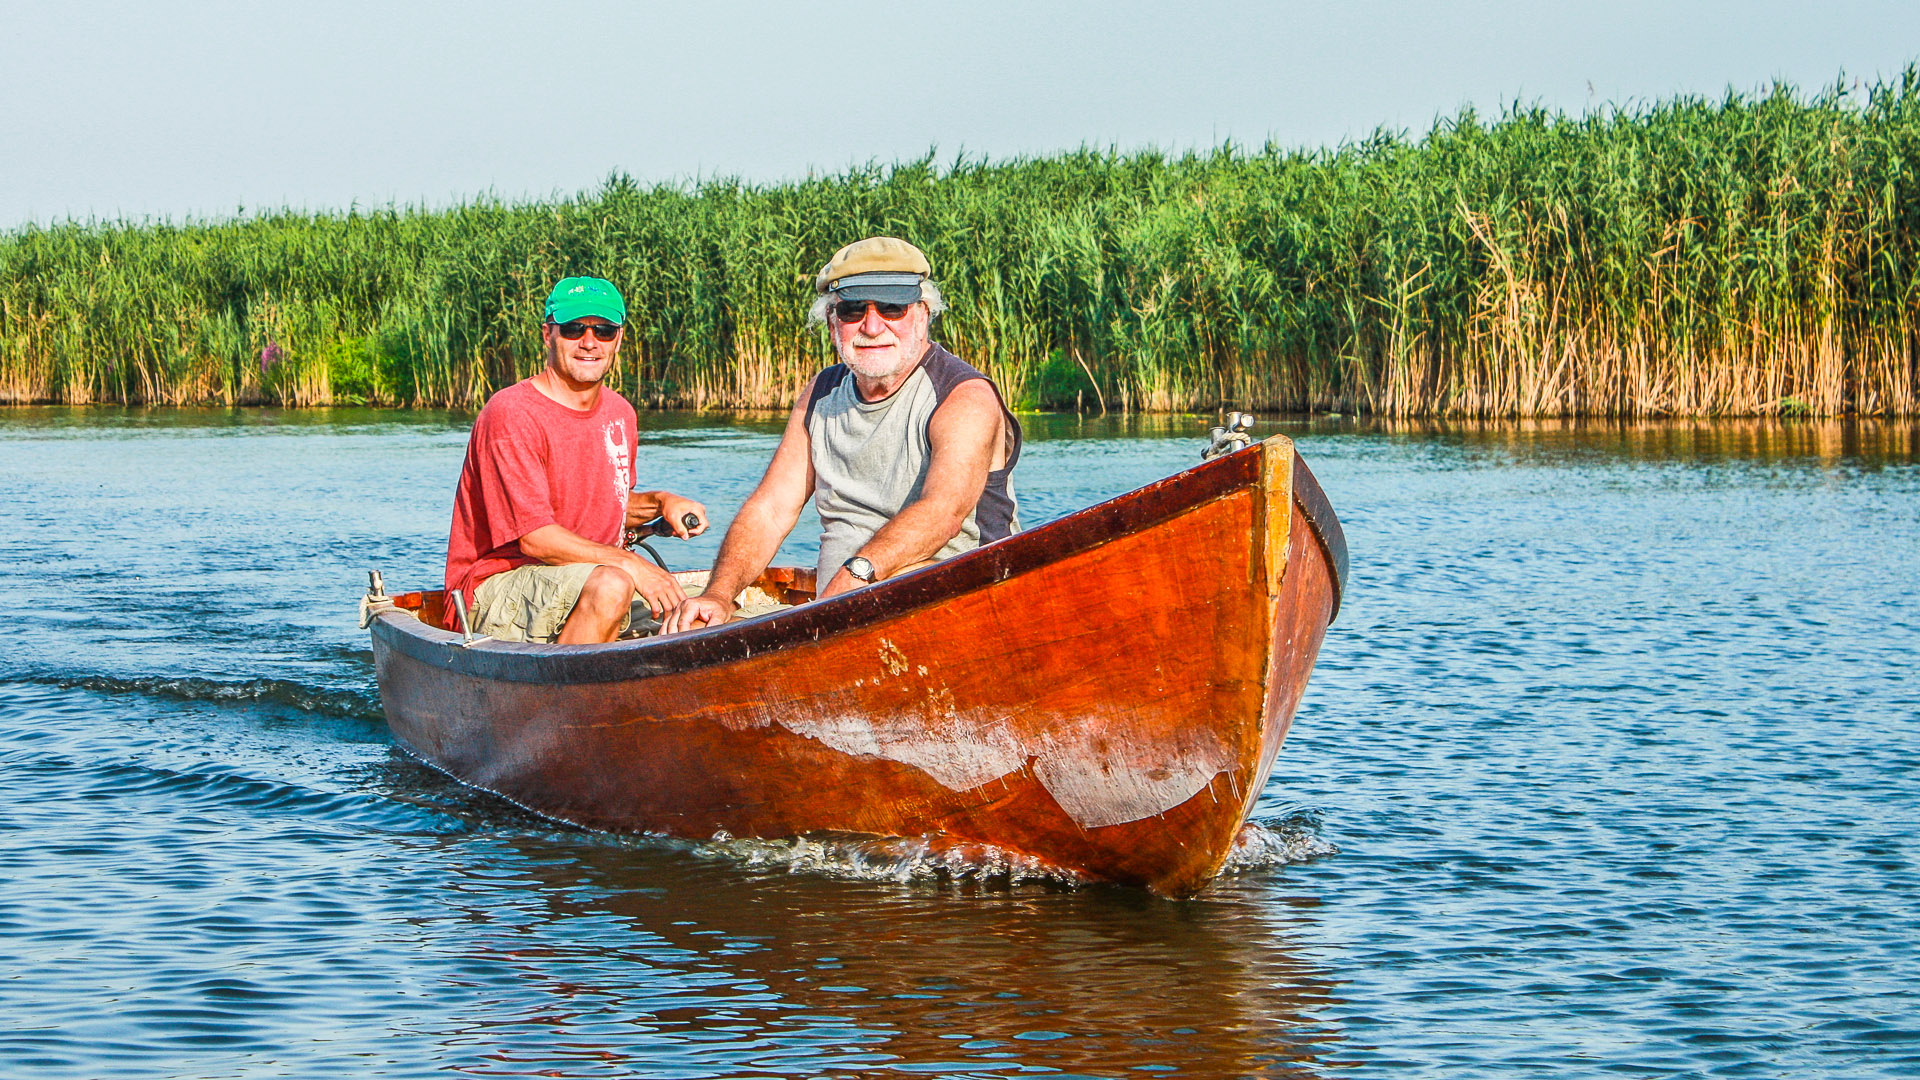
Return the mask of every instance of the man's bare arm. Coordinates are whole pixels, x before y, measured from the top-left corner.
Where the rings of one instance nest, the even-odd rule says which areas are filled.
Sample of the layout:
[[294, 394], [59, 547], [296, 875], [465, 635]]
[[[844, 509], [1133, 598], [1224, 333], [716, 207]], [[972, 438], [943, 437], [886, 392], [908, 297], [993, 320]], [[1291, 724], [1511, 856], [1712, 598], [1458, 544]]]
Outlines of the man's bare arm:
[[663, 635], [723, 623], [731, 617], [734, 597], [762, 573], [796, 523], [814, 484], [805, 414], [812, 384], [810, 380], [799, 395], [780, 443], [760, 483], [731, 522], [707, 586], [701, 596], [687, 599], [663, 624]]
[[[629, 492], [625, 521], [625, 527], [634, 527], [657, 518], [665, 518], [676, 536], [684, 539], [704, 533], [708, 527], [708, 515], [704, 505], [694, 500], [665, 491]], [[684, 516], [689, 513], [695, 514], [697, 525], [689, 530], [684, 523]]]
[[[884, 579], [902, 568], [931, 558], [960, 531], [981, 497], [1004, 438], [1000, 399], [985, 379], [972, 379], [954, 388], [928, 423], [931, 463], [919, 498], [902, 509], [857, 552], [873, 564], [877, 579]], [[842, 567], [818, 594], [823, 597], [843, 592], [862, 584]]]

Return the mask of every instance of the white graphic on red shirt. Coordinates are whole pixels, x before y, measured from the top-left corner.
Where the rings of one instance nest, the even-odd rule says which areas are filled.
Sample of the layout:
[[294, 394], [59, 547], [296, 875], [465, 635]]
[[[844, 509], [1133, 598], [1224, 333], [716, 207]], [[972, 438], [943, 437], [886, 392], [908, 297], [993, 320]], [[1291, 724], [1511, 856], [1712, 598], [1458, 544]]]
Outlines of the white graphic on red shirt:
[[616, 493], [623, 511], [633, 484], [632, 467], [632, 451], [628, 444], [623, 420], [616, 419], [610, 422], [603, 430], [605, 450], [614, 469]]

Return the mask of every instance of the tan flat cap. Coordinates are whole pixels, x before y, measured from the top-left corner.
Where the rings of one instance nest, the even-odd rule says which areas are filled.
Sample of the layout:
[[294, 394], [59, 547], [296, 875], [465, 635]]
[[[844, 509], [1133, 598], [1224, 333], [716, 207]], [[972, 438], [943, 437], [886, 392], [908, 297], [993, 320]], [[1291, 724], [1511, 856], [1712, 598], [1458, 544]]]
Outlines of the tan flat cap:
[[930, 266], [924, 254], [909, 242], [892, 237], [876, 236], [840, 248], [816, 276], [817, 293], [834, 292], [848, 299], [868, 299], [886, 302], [909, 303], [920, 299], [920, 283], [930, 275]]

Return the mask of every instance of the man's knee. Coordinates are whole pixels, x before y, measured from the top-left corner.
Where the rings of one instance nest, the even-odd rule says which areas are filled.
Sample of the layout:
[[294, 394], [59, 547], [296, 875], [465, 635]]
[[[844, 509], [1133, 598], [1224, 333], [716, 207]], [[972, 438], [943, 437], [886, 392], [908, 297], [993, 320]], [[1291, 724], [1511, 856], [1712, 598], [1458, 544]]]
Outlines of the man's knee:
[[632, 582], [624, 572], [610, 566], [602, 565], [596, 567], [583, 584], [576, 606], [590, 610], [598, 614], [625, 614], [633, 596]]

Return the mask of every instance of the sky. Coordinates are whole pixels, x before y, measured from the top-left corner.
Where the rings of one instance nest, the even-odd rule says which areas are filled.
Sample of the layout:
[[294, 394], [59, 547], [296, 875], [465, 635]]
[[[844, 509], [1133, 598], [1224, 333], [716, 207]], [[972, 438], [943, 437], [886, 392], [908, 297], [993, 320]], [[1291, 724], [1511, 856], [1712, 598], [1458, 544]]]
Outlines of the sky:
[[359, 3], [0, 2], [0, 231], [65, 219], [215, 219], [280, 207], [322, 211], [390, 204], [443, 206], [485, 194], [516, 201], [592, 190], [617, 170], [648, 184], [722, 176], [764, 183], [937, 154], [1001, 159], [1089, 146], [1183, 150], [1219, 144], [1325, 147], [1387, 127], [1417, 135], [1468, 105], [1490, 114], [1515, 101], [1569, 111], [1760, 88], [1782, 80], [1812, 91], [1837, 80], [1893, 79], [1920, 56], [1920, 3], [1913, 0], [1520, 2], [1516, 0], [1135, 3], [1131, 0], [876, 4], [572, 2]]

